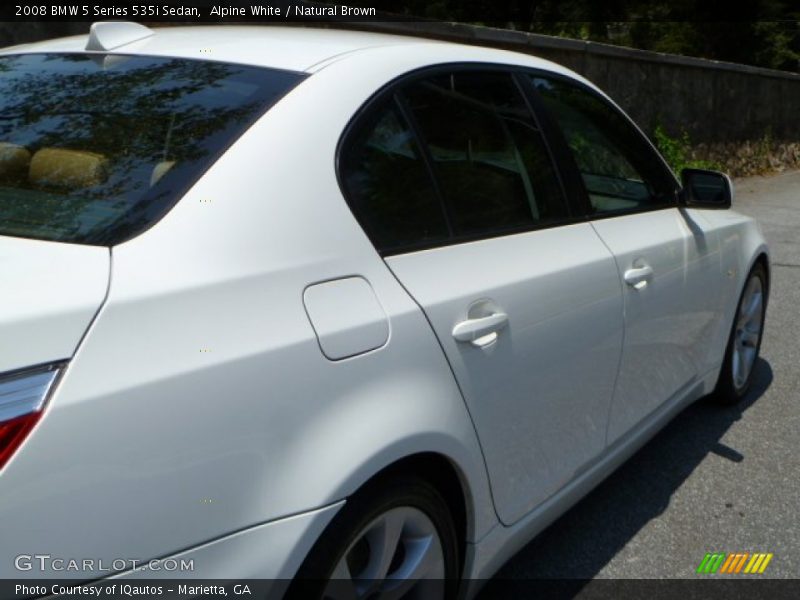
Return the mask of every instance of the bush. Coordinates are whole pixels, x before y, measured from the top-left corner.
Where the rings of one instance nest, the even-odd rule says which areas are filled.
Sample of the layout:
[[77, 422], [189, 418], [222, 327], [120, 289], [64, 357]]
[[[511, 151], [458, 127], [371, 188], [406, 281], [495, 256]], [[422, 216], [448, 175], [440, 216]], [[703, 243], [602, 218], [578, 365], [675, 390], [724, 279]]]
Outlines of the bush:
[[687, 168], [722, 170], [721, 165], [713, 161], [695, 158], [695, 153], [688, 133], [684, 130], [680, 136], [676, 138], [671, 137], [665, 130], [663, 126], [660, 124], [656, 126], [654, 133], [655, 144], [675, 174], [679, 176], [682, 169]]

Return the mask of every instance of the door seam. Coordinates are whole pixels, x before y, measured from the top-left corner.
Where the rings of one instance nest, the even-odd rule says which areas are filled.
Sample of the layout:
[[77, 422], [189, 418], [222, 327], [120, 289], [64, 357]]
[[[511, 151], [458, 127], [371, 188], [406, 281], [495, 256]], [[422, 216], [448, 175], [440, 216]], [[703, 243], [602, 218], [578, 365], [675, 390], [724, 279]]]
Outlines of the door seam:
[[627, 322], [625, 290], [621, 275], [622, 273], [616, 254], [611, 249], [595, 227], [594, 223], [590, 221], [589, 223], [593, 231], [597, 237], [610, 254], [614, 262], [617, 276], [617, 280], [620, 288], [620, 295], [622, 306], [622, 337], [616, 372], [610, 401], [608, 407], [606, 421], [606, 429], [604, 439], [604, 452], [609, 446], [609, 442], [608, 438], [610, 427], [610, 420], [617, 393], [617, 388], [620, 376], [622, 362], [625, 349]]
[[446, 351], [427, 314], [421, 305], [417, 300], [410, 292], [399, 278], [385, 259], [382, 259], [386, 267], [393, 277], [411, 300], [418, 308], [423, 316], [445, 360], [457, 389], [462, 400], [462, 402], [472, 426], [481, 456], [488, 484], [489, 496], [491, 500], [493, 512], [500, 523], [503, 523], [497, 510], [497, 505], [492, 487], [490, 474], [485, 453], [476, 424], [467, 402], [462, 388]]

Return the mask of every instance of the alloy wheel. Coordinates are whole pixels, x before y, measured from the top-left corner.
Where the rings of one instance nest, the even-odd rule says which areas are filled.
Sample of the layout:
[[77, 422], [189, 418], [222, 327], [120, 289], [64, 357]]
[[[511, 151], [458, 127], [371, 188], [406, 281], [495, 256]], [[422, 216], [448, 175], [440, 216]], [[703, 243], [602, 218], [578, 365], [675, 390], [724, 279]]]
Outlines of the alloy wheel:
[[751, 276], [743, 295], [738, 312], [734, 337], [733, 350], [731, 354], [731, 371], [735, 388], [740, 391], [747, 383], [758, 353], [759, 344], [763, 328], [763, 320], [764, 294], [762, 280], [757, 276]]
[[442, 543], [434, 523], [423, 511], [411, 506], [401, 506], [386, 511], [373, 520], [357, 534], [336, 565], [323, 596], [335, 600], [371, 598], [410, 598], [421, 596], [425, 581], [441, 586], [445, 576], [445, 564]]

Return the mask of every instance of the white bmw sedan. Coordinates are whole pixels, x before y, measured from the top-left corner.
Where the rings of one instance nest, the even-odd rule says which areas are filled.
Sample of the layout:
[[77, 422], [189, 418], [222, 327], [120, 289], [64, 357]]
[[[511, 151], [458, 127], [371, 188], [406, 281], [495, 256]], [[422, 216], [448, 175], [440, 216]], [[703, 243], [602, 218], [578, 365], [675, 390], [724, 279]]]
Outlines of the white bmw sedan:
[[130, 23], [101, 23], [89, 35], [11, 48], [0, 57], [0, 578], [175, 577], [294, 580], [287, 592], [301, 597], [403, 595], [432, 580], [438, 596], [452, 598], [463, 580], [484, 580], [527, 541], [590, 490], [688, 404], [707, 395], [729, 404], [746, 395], [757, 361], [769, 288], [768, 249], [754, 221], [731, 210], [732, 188], [726, 175], [686, 169], [679, 182], [638, 127], [593, 84], [557, 64], [512, 52], [367, 33], [270, 27], [148, 28]]

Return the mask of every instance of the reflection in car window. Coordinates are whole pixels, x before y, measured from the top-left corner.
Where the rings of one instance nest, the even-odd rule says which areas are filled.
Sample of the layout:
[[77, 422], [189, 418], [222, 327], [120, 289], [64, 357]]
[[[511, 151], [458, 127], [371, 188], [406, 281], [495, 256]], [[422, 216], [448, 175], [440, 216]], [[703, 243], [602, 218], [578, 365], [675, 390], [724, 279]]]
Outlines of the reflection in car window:
[[498, 72], [470, 72], [464, 71], [424, 79], [407, 86], [402, 93], [433, 161], [435, 173], [456, 235], [493, 234], [566, 217], [566, 206], [545, 145], [521, 93], [508, 73]]
[[445, 240], [450, 233], [432, 180], [417, 147], [410, 128], [404, 121], [392, 99], [389, 98], [372, 109], [368, 115], [359, 122], [340, 157], [342, 180], [351, 208], [370, 239], [379, 250], [389, 252], [397, 248], [430, 243]]
[[109, 246], [133, 237], [159, 219], [216, 157], [261, 114], [304, 77], [298, 73], [197, 60], [104, 54], [34, 54], [0, 57], [0, 235]]
[[535, 76], [533, 82], [546, 107], [560, 125], [580, 171], [595, 213], [619, 212], [666, 205], [675, 199], [676, 184], [652, 149], [630, 123], [616, 110], [597, 95], [578, 86], [564, 81]]

